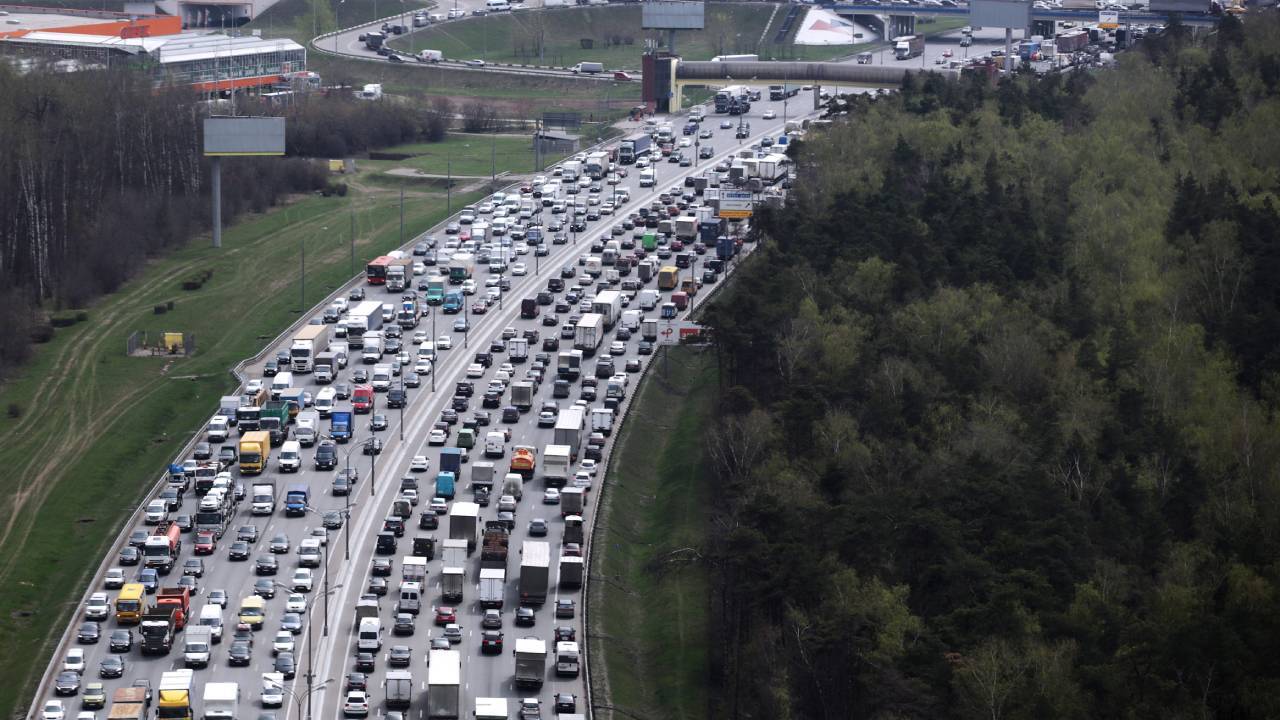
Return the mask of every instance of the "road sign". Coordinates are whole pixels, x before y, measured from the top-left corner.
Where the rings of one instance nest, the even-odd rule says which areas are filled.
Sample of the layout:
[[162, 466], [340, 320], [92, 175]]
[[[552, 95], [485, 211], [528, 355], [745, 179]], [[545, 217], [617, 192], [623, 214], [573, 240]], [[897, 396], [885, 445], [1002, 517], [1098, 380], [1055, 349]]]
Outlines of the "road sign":
[[1118, 28], [1120, 24], [1118, 11], [1101, 11], [1099, 14], [1099, 20], [1098, 24], [1100, 28], [1113, 29]]
[[747, 191], [722, 189], [720, 193], [718, 216], [722, 218], [733, 219], [740, 219], [752, 217], [753, 193]]

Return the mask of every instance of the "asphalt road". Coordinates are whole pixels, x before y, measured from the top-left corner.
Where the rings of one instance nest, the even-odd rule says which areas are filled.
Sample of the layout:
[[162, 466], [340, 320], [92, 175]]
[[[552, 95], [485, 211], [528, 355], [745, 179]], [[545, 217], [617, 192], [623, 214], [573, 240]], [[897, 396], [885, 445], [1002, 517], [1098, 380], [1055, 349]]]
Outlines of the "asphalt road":
[[[374, 469], [369, 458], [360, 454], [358, 441], [339, 446], [339, 469], [348, 458], [362, 476], [350, 499], [352, 516], [345, 529], [329, 537], [327, 608], [321, 571], [316, 572], [316, 588], [310, 592], [306, 629], [297, 636], [298, 678], [290, 684], [291, 695], [277, 718], [340, 717], [344, 674], [354, 669], [355, 602], [368, 586], [376, 536], [415, 454], [428, 455], [433, 470], [418, 474], [423, 500], [417, 511], [425, 509], [439, 460], [439, 448], [426, 446], [427, 432], [451, 399], [455, 383], [462, 378], [476, 351], [482, 350], [509, 325], [521, 331], [536, 327], [544, 338], [558, 333], [558, 328], [543, 327], [539, 319], [519, 320], [519, 300], [537, 293], [568, 263], [581, 273], [576, 260], [587, 253], [591, 240], [606, 233], [621, 217], [606, 216], [565, 245], [552, 245], [550, 256], [536, 261], [532, 253], [517, 259], [528, 264], [528, 276], [514, 278], [511, 290], [504, 294], [503, 306], [482, 315], [467, 314], [472, 324], [467, 341], [450, 327], [457, 315], [440, 315], [433, 330], [430, 317], [424, 317], [417, 329], [452, 336], [455, 347], [440, 353], [434, 394], [427, 377], [420, 389], [410, 391], [410, 403], [403, 415], [403, 442], [400, 412], [389, 410], [390, 428], [378, 434], [386, 444]], [[514, 698], [533, 694], [513, 688], [514, 639], [531, 635], [547, 640], [549, 651], [553, 651], [552, 632], [557, 625], [573, 625], [585, 653], [581, 619], [582, 592], [559, 590], [555, 575], [562, 527], [557, 506], [542, 505], [543, 482], [537, 478], [527, 483], [518, 509], [507, 567], [507, 601], [503, 610], [506, 651], [499, 655], [482, 655], [479, 646], [481, 612], [475, 594], [480, 562], [478, 549], [469, 559], [467, 593], [458, 614], [465, 638], [454, 648], [462, 652], [463, 713], [469, 715], [475, 697], [496, 696]], [[248, 667], [231, 667], [228, 662], [229, 637], [240, 601], [252, 593], [254, 562], [232, 562], [227, 557], [230, 536], [208, 557], [199, 595], [192, 599], [192, 614], [197, 616], [210, 589], [224, 589], [228, 598], [225, 615], [228, 639], [215, 647], [210, 667], [197, 670], [194, 695], [197, 717], [200, 712], [201, 687], [206, 681], [238, 682], [242, 690], [241, 717], [258, 713], [262, 673], [272, 671], [271, 643], [285, 611], [287, 590], [279, 587], [277, 596], [267, 602], [267, 622], [257, 634], [252, 661]], [[265, 554], [268, 541], [277, 533], [287, 533], [292, 543], [290, 554], [280, 556], [279, 582], [288, 583], [297, 564], [297, 544], [320, 524], [322, 511], [344, 508], [346, 499], [330, 494], [334, 471], [315, 471], [312, 449], [303, 449], [303, 469], [295, 474], [279, 474], [274, 457], [270, 471], [260, 477], [274, 479], [278, 487], [300, 481], [310, 485], [315, 512], [299, 518], [286, 518], [279, 507], [271, 516], [250, 516], [248, 502], [241, 503], [229, 532], [242, 525], [256, 524], [260, 533], [253, 555]], [[633, 167], [618, 187], [630, 189], [632, 201], [621, 209], [624, 216], [670, 188], [681, 185], [685, 176], [705, 171], [736, 149], [781, 131], [782, 102], [752, 104], [752, 137], [740, 145], [730, 129], [721, 129], [718, 122], [727, 116], [710, 115], [704, 125], [714, 131], [715, 157], [685, 169], [662, 161], [656, 164], [658, 181], [654, 188], [638, 188], [639, 172]], [[518, 629], [511, 620], [518, 603], [519, 548], [527, 536], [528, 521], [537, 516], [552, 522], [546, 541], [552, 545], [552, 581], [556, 588], [536, 614], [536, 626]], [[401, 638], [387, 634], [370, 686], [374, 717], [386, 714], [382, 684], [386, 668], [385, 653], [394, 644], [408, 644], [413, 650], [411, 670], [418, 693], [425, 692], [428, 638], [440, 635], [429, 612], [423, 611], [414, 636]], [[125, 655], [127, 666], [123, 679], [105, 680], [109, 700], [113, 690], [145, 676], [157, 687], [162, 672], [182, 666], [181, 633], [174, 651], [166, 656], [142, 657], [137, 647]], [[113, 618], [102, 623], [103, 640], [95, 645], [76, 645], [74, 629], [84, 618], [77, 612], [67, 647], [83, 647], [87, 655], [84, 683], [97, 681], [99, 662], [109, 654], [106, 639], [118, 626]], [[416, 513], [393, 559], [388, 596], [381, 600], [381, 619], [388, 630], [394, 618], [394, 593], [400, 577], [400, 557], [410, 554], [417, 518]], [[551, 442], [553, 429], [536, 427], [536, 411], [510, 426], [514, 435], [507, 446], [530, 445], [539, 449]], [[546, 682], [538, 694], [549, 714], [552, 695], [563, 691], [583, 697], [583, 678], [557, 679], [549, 660]], [[429, 563], [426, 602], [433, 606], [443, 604], [440, 594], [441, 559]], [[51, 682], [62, 662], [61, 653], [50, 665], [32, 713], [36, 718], [44, 701], [53, 697]], [[573, 620], [553, 620], [554, 599], [570, 597], [580, 605]], [[484, 378], [473, 379], [477, 389], [470, 411], [480, 409], [480, 395], [505, 357], [499, 353]], [[635, 356], [647, 364], [652, 356], [637, 355], [638, 334], [629, 341], [619, 363]], [[470, 501], [470, 471], [464, 466], [456, 498]], [[554, 367], [535, 398], [534, 408], [550, 398]], [[307, 709], [305, 671], [314, 661], [312, 708]], [[393, 302], [398, 295], [368, 286], [368, 298]], [[358, 415], [357, 441], [369, 436], [368, 415]], [[803, 95], [790, 101], [791, 117], [812, 103]], [[194, 513], [198, 500], [189, 492], [179, 513]], [[587, 526], [589, 530], [598, 492], [588, 492]], [[425, 702], [419, 694], [409, 716], [424, 717]], [[481, 521], [497, 518], [496, 502], [481, 510]], [[185, 534], [182, 560], [191, 557], [194, 536]], [[79, 696], [65, 698], [69, 716], [80, 709]], [[575, 383], [571, 398], [557, 401], [563, 409], [579, 397], [580, 385]], [[495, 461], [499, 483], [511, 455]], [[779, 119], [764, 122], [761, 112], [775, 107]], [[262, 377], [260, 362], [247, 369], [248, 377]], [[444, 225], [428, 231], [444, 245]], [[442, 518], [441, 529], [430, 534], [447, 538], [447, 518]], [[610, 331], [596, 357], [602, 357], [614, 335]], [[337, 380], [349, 382], [354, 363], [340, 374]], [[303, 388], [317, 392], [311, 376], [304, 376]], [[100, 576], [84, 595], [103, 589]], [[365, 285], [362, 277], [342, 289], [343, 296], [352, 287]], [[125, 568], [130, 582], [137, 576], [138, 568]], [[540, 343], [530, 347], [530, 362], [541, 349]], [[495, 428], [501, 428], [500, 412], [493, 411]], [[472, 462], [482, 459], [480, 448], [472, 450]], [[484, 271], [477, 268], [477, 279], [483, 289]], [[135, 527], [123, 531], [117, 549]], [[603, 383], [598, 400], [590, 405], [603, 406]], [[160, 584], [174, 584], [177, 571]], [[632, 374], [631, 391], [637, 386], [639, 375]], [[522, 377], [525, 366], [516, 365], [516, 375]], [[256, 478], [243, 479], [247, 489]], [[674, 118], [677, 131], [684, 121]], [[275, 349], [287, 349], [288, 339]], [[406, 347], [413, 333], [405, 332]]]

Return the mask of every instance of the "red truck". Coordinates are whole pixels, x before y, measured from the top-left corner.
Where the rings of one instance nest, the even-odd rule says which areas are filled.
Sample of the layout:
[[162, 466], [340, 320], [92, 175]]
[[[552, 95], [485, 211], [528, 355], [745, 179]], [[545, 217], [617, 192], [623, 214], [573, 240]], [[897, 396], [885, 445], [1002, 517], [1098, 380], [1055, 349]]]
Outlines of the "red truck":
[[361, 414], [368, 413], [372, 411], [374, 403], [374, 391], [371, 385], [360, 385], [355, 388], [352, 397], [352, 403], [354, 411]]
[[182, 630], [190, 613], [190, 592], [188, 587], [162, 587], [157, 592], [154, 608], [162, 609], [168, 607], [175, 608], [174, 624], [176, 630]]

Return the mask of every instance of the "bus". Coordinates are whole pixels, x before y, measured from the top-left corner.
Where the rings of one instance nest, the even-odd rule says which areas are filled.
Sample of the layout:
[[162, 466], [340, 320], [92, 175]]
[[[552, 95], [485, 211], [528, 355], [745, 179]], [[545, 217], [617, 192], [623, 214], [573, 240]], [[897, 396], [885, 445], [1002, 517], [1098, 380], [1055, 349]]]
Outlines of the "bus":
[[366, 270], [366, 275], [367, 283], [371, 285], [382, 285], [386, 283], [387, 269], [393, 260], [387, 256], [381, 256], [368, 263]]
[[128, 583], [123, 585], [115, 601], [116, 619], [119, 624], [138, 624], [141, 619], [145, 589], [141, 583]]

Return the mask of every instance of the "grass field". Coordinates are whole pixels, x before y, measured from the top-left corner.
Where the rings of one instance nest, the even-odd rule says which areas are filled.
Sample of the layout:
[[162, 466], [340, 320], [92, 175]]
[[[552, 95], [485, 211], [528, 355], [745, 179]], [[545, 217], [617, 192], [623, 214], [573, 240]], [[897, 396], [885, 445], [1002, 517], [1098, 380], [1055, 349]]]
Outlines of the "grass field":
[[[463, 20], [416, 32], [393, 44], [415, 51], [426, 48], [441, 50], [446, 57], [460, 59], [480, 58], [492, 62], [569, 66], [582, 61], [602, 62], [607, 69], [639, 69], [645, 40], [665, 40], [663, 32], [640, 30], [640, 7], [635, 4], [613, 6], [575, 7], [536, 12], [509, 13]], [[706, 11], [706, 31], [680, 31], [676, 49], [687, 60], [705, 60], [720, 54], [758, 52], [760, 38], [775, 6], [766, 3], [734, 4], [707, 4]]]
[[[150, 264], [122, 290], [88, 309], [89, 320], [59, 331], [52, 342], [39, 347], [33, 362], [0, 390], [0, 406], [21, 408], [21, 417], [0, 416], [0, 462], [6, 468], [0, 502], [0, 544], [6, 549], [0, 560], [0, 644], [7, 649], [0, 661], [0, 717], [22, 716], [55, 643], [74, 612], [86, 583], [123, 523], [177, 452], [216, 408], [218, 397], [235, 387], [227, 369], [257, 351], [298, 317], [300, 249], [306, 246], [306, 307], [316, 304], [351, 275], [349, 230], [354, 212], [357, 239], [355, 267], [399, 244], [400, 232], [397, 194], [374, 190], [342, 198], [309, 197], [226, 228], [222, 250], [210, 249], [207, 236]], [[134, 330], [195, 332], [198, 350], [192, 358], [126, 358], [125, 339]], [[413, 194], [406, 205], [405, 236], [410, 237], [443, 217], [444, 196]], [[200, 291], [182, 291], [180, 282], [200, 270], [214, 271]], [[174, 310], [157, 316], [153, 307], [173, 300]], [[454, 194], [456, 204], [476, 199]]]
[[[403, 160], [362, 161], [361, 166], [380, 167], [410, 167], [426, 174], [445, 175], [450, 172], [456, 176], [486, 176], [505, 172], [528, 173], [533, 171], [534, 156], [531, 139], [524, 136], [451, 133], [444, 142], [411, 144], [384, 149], [379, 152], [412, 154], [417, 156]], [[545, 158], [546, 164], [559, 160], [559, 156]]]
[[709, 531], [706, 513], [711, 497], [702, 431], [712, 419], [718, 387], [714, 354], [694, 348], [674, 348], [648, 371], [622, 432], [607, 473], [601, 515], [593, 542], [590, 593], [590, 642], [594, 702], [619, 708], [612, 718], [654, 718], [700, 720], [710, 715], [708, 634], [709, 584], [705, 568], [690, 560], [704, 544]]

